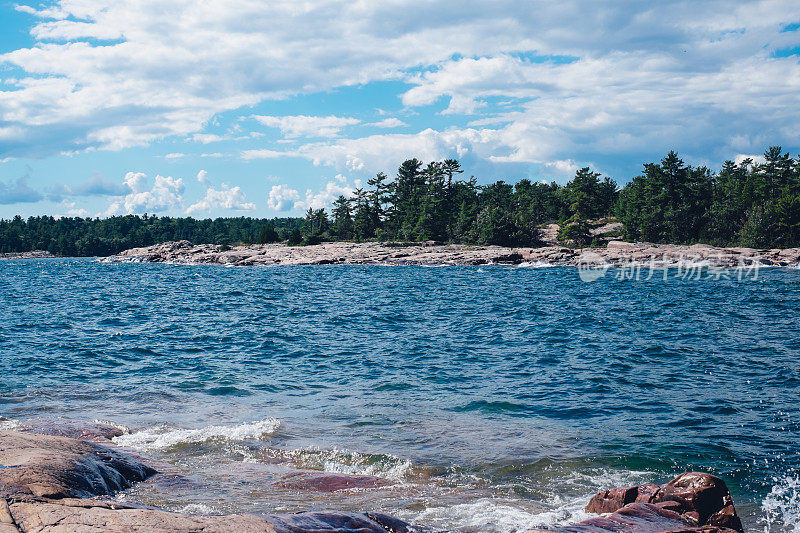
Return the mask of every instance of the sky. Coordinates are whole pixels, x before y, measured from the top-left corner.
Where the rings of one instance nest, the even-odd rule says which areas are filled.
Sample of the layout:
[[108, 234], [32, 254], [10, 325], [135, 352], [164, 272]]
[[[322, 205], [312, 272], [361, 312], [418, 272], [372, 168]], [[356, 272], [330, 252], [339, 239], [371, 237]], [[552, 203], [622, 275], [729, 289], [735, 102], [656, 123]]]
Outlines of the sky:
[[658, 160], [673, 148], [689, 163], [718, 168], [723, 160], [761, 154], [768, 145], [780, 145], [795, 155], [800, 151], [800, 2], [794, 0], [625, 1], [441, 0], [70, 0], [24, 3], [0, 1], [0, 218], [38, 215], [102, 217], [128, 213], [202, 217], [233, 216], [293, 216], [324, 207], [382, 171], [392, 176], [402, 160], [415, 157], [426, 162], [454, 157], [481, 183], [525, 178], [565, 183], [579, 167], [588, 166], [625, 184], [640, 172], [642, 163]]

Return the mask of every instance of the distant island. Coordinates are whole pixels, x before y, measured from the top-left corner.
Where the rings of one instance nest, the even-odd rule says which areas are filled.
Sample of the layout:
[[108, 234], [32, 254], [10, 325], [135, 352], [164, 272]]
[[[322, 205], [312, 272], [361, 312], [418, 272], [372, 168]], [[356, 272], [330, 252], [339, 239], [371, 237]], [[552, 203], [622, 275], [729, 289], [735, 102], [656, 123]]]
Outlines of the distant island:
[[112, 256], [125, 250], [176, 241], [231, 247], [283, 242], [290, 246], [313, 245], [325, 242], [439, 242], [452, 244], [533, 248], [557, 243], [571, 247], [603, 247], [611, 240], [642, 241], [660, 244], [705, 244], [724, 247], [738, 246], [759, 249], [800, 247], [800, 161], [776, 146], [766, 149], [762, 163], [749, 159], [724, 162], [719, 171], [688, 165], [672, 150], [658, 163], [644, 163], [643, 172], [620, 189], [615, 181], [584, 166], [565, 186], [523, 179], [513, 185], [502, 181], [479, 186], [475, 177], [460, 179], [463, 170], [454, 158], [426, 164], [412, 158], [401, 164], [394, 179], [380, 172], [350, 198], [340, 195], [329, 212], [324, 209], [309, 209], [304, 218], [257, 219], [248, 217], [204, 219], [127, 215], [99, 219], [43, 216], [0, 220], [0, 254], [18, 254], [41, 250], [60, 256]]

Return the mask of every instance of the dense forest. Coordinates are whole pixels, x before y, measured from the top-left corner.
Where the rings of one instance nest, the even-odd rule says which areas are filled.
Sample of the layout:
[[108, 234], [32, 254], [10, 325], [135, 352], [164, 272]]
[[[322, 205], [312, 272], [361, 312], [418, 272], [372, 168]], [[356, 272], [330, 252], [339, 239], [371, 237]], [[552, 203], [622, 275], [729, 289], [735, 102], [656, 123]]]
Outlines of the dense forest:
[[356, 190], [351, 198], [339, 196], [330, 211], [309, 209], [304, 218], [253, 219], [243, 218], [202, 219], [128, 215], [99, 219], [36, 217], [0, 221], [0, 252], [19, 252], [40, 249], [68, 256], [105, 256], [130, 248], [174, 240], [221, 244], [287, 242], [291, 245], [312, 244], [328, 240], [428, 241], [519, 246], [538, 246], [543, 224], [554, 222], [561, 224], [560, 240], [581, 246], [598, 244], [589, 231], [593, 221], [615, 217], [624, 225], [620, 238], [662, 243], [703, 243], [757, 247], [800, 247], [800, 161], [774, 146], [765, 151], [763, 164], [748, 158], [738, 163], [726, 161], [719, 172], [686, 164], [672, 151], [658, 163], [645, 163], [642, 174], [620, 189], [614, 180], [582, 167], [565, 186], [522, 179], [514, 185], [502, 181], [478, 186], [476, 178], [462, 179], [460, 163], [452, 159], [424, 164], [415, 158], [402, 163], [393, 180], [381, 172], [367, 182], [367, 188]]

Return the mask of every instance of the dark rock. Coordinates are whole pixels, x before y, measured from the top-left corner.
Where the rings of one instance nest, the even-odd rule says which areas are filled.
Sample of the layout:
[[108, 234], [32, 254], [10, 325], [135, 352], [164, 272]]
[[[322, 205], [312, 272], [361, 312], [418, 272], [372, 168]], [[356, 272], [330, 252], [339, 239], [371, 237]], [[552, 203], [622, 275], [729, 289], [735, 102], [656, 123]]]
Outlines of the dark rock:
[[492, 259], [493, 263], [504, 264], [517, 264], [523, 261], [523, 256], [519, 253], [513, 252], [515, 253], [511, 253], [497, 256]]
[[683, 473], [671, 481], [659, 487], [653, 484], [634, 487], [613, 489], [604, 491], [594, 496], [586, 507], [586, 512], [601, 513], [613, 513], [632, 503], [642, 503], [659, 504], [678, 513], [693, 526], [713, 526], [743, 532], [742, 524], [735, 510], [728, 488], [722, 479], [707, 473]]

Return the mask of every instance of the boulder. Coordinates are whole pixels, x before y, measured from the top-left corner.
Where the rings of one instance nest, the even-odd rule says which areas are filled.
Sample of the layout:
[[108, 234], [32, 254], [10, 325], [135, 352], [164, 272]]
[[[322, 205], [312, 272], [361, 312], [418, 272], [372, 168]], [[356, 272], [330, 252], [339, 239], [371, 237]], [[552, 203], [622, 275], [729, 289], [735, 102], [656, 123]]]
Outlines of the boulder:
[[639, 503], [630, 503], [615, 512], [586, 520], [577, 524], [560, 527], [548, 530], [529, 530], [529, 533], [645, 533], [735, 533], [736, 530], [718, 526], [695, 524], [683, 515], [671, 509], [672, 502], [659, 504]]
[[659, 504], [676, 512], [691, 525], [701, 527], [715, 527], [743, 532], [742, 524], [736, 512], [729, 490], [722, 479], [707, 473], [692, 472], [682, 474], [664, 485], [659, 486], [651, 484], [635, 487], [611, 489], [596, 494], [586, 507], [586, 512], [599, 513], [614, 513], [634, 503]]

